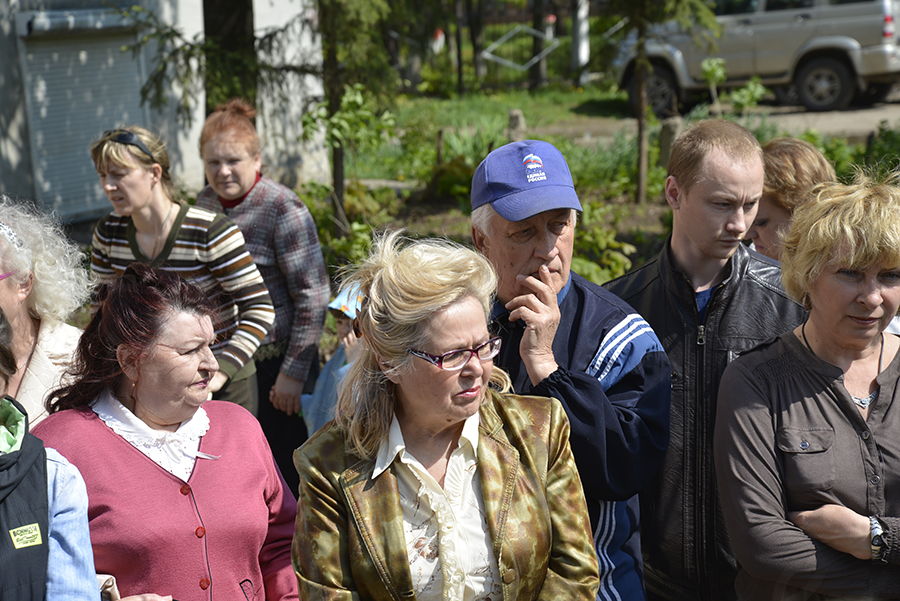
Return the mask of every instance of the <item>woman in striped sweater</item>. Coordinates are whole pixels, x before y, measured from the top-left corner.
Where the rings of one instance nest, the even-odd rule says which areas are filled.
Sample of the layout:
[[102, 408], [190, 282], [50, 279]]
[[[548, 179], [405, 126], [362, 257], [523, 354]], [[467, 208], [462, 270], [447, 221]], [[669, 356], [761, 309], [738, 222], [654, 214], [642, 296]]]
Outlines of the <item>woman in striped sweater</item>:
[[103, 188], [113, 207], [113, 212], [102, 218], [95, 228], [92, 244], [92, 270], [100, 283], [105, 283], [124, 273], [130, 263], [139, 262], [176, 272], [214, 298], [217, 304], [216, 341], [213, 348], [220, 369], [208, 387], [215, 398], [238, 403], [255, 414], [258, 402], [253, 355], [274, 321], [274, 307], [262, 277], [245, 246], [244, 238], [238, 227], [226, 216], [189, 205], [178, 199], [171, 177], [168, 155], [160, 139], [142, 127], [130, 126], [105, 132], [91, 147], [91, 154]]

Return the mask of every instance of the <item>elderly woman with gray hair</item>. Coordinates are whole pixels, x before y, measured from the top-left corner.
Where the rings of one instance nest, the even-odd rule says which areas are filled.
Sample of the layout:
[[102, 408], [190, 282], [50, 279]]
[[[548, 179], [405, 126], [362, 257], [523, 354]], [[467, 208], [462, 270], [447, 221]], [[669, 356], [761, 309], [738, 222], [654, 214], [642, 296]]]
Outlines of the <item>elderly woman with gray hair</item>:
[[359, 287], [364, 300], [354, 323], [363, 348], [343, 382], [334, 420], [318, 431], [293, 457], [300, 476], [298, 515], [294, 537], [293, 560], [302, 599], [337, 599], [382, 600], [414, 597], [422, 601], [449, 599], [570, 599], [595, 600], [598, 586], [598, 570], [583, 493], [569, 443], [569, 424], [561, 404], [553, 399], [512, 395], [508, 375], [492, 366], [501, 342], [487, 331], [487, 317], [498, 280], [489, 262], [476, 252], [445, 241], [406, 241], [396, 232], [377, 240], [369, 257], [343, 285]]
[[69, 365], [82, 331], [66, 323], [76, 310], [87, 302], [91, 288], [89, 275], [83, 264], [83, 255], [79, 248], [66, 237], [55, 218], [42, 212], [32, 205], [0, 195], [0, 308], [6, 315], [13, 329], [12, 349], [18, 366], [8, 385], [9, 394], [18, 400], [26, 410], [31, 424], [35, 425], [48, 415], [43, 405], [49, 392], [59, 386], [63, 373]]
[[852, 598], [857, 599], [896, 599], [900, 593], [900, 371], [900, 337], [883, 332], [900, 307], [900, 187], [859, 174], [853, 184], [825, 183], [813, 191], [815, 199], [796, 210], [789, 232], [781, 240], [782, 275], [787, 292], [810, 311], [806, 323], [742, 355], [725, 369], [719, 391], [714, 447], [719, 490], [725, 521], [741, 570], [736, 581], [738, 598], [763, 600]]

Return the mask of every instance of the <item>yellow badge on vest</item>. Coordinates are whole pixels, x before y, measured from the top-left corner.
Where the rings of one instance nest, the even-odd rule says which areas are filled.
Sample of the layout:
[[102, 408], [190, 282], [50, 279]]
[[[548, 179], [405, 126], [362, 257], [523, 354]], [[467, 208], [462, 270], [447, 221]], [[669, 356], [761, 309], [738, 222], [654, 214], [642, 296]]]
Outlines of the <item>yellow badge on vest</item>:
[[10, 535], [15, 548], [19, 549], [43, 544], [39, 525], [35, 523], [9, 530]]

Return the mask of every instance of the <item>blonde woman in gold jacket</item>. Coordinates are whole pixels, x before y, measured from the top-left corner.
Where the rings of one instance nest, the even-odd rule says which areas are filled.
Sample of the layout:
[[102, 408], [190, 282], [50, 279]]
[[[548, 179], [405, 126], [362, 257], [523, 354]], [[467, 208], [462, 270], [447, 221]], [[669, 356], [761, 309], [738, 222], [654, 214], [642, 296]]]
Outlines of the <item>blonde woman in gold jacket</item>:
[[488, 261], [473, 251], [446, 241], [406, 241], [397, 232], [378, 239], [368, 259], [344, 283], [359, 286], [366, 299], [355, 324], [364, 349], [344, 381], [334, 419], [294, 454], [301, 482], [293, 552], [301, 599], [451, 599], [455, 600], [596, 599], [598, 570], [583, 493], [568, 442], [569, 425], [561, 405], [553, 399], [510, 395], [508, 376], [491, 365], [500, 343], [488, 333], [486, 322], [497, 280]]

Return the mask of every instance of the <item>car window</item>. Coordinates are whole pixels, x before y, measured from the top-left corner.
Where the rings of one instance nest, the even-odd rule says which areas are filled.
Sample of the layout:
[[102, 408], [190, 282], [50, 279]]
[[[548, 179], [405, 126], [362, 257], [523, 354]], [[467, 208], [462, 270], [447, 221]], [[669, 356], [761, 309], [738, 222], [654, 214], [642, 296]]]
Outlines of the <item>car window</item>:
[[731, 15], [755, 12], [758, 4], [758, 0], [716, 0], [715, 13], [717, 15]]
[[871, 3], [874, 1], [881, 1], [879, 0], [829, 0], [828, 4], [833, 5], [853, 4], [858, 3]]
[[816, 0], [767, 0], [765, 7], [766, 12], [774, 11], [810, 8], [814, 6]]

